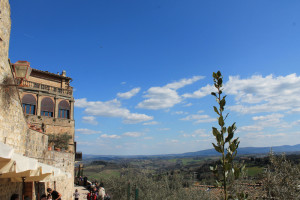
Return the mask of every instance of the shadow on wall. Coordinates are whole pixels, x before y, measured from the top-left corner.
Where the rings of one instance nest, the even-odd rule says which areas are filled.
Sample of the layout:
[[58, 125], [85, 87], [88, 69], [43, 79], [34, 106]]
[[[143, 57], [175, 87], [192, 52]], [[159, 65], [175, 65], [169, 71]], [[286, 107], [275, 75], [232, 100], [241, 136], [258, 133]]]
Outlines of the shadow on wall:
[[15, 83], [13, 78], [7, 75], [4, 78], [2, 84], [1, 82], [0, 91], [2, 100], [4, 105], [8, 105], [4, 107], [6, 108], [13, 103], [14, 99], [15, 96], [18, 92], [16, 88]]

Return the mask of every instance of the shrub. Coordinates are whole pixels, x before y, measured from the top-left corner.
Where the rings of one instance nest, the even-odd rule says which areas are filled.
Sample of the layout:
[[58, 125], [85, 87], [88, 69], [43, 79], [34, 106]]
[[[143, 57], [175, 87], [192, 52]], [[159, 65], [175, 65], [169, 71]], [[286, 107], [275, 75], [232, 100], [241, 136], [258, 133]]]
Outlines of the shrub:
[[106, 191], [113, 196], [113, 199], [123, 200], [127, 200], [127, 194], [128, 184], [130, 181], [130, 188], [131, 200], [134, 196], [135, 188], [139, 188], [139, 199], [146, 200], [156, 200], [160, 199], [167, 200], [181, 200], [185, 199], [192, 200], [208, 200], [212, 199], [210, 196], [209, 192], [203, 191], [197, 188], [193, 187], [186, 187], [193, 184], [185, 184], [188, 182], [179, 174], [171, 175], [149, 176], [149, 174], [145, 171], [141, 173], [137, 174], [136, 171], [132, 171], [128, 170], [123, 176], [117, 178], [112, 176], [111, 178], [102, 180], [105, 184]]
[[285, 155], [276, 156], [270, 153], [269, 158], [271, 163], [266, 170], [263, 184], [268, 198], [279, 199], [281, 200], [300, 199], [300, 174], [299, 165], [294, 164], [290, 161], [286, 159]]
[[62, 133], [64, 134], [49, 134], [48, 137], [48, 143], [49, 145], [53, 144], [56, 148], [60, 148], [61, 150], [63, 148], [67, 150], [69, 146], [69, 140], [73, 137], [67, 133]]

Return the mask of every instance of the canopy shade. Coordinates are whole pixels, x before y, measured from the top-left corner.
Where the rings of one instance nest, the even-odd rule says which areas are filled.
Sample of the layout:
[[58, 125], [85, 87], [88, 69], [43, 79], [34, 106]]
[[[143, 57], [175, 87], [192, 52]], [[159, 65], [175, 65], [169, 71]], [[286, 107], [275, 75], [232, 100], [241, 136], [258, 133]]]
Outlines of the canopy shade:
[[57, 177], [65, 176], [70, 177], [71, 175], [61, 171], [61, 170], [52, 166], [46, 164], [40, 163], [35, 159], [24, 156], [14, 153], [14, 150], [10, 146], [0, 142], [0, 178], [10, 178], [12, 182], [22, 182], [22, 178], [25, 178], [25, 182], [40, 181], [47, 182], [44, 180], [51, 180]]

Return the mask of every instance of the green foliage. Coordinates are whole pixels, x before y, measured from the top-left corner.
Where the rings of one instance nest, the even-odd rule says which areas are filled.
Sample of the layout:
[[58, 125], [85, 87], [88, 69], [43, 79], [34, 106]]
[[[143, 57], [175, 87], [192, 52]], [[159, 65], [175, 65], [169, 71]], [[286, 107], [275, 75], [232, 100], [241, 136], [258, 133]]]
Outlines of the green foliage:
[[67, 150], [69, 145], [69, 140], [73, 137], [67, 133], [62, 133], [64, 134], [49, 134], [48, 137], [48, 142], [49, 146], [51, 144], [55, 146], [57, 148], [63, 149], [61, 148], [63, 148]]
[[184, 199], [195, 200], [206, 200], [215, 199], [210, 197], [210, 193], [194, 188], [192, 185], [191, 179], [187, 180], [180, 174], [171, 175], [167, 175], [151, 176], [146, 170], [141, 172], [130, 170], [124, 170], [121, 177], [112, 177], [105, 179], [100, 180], [104, 182], [106, 191], [113, 196], [113, 199], [123, 200], [127, 200], [128, 188], [128, 184], [130, 181], [129, 193], [131, 197], [130, 200], [134, 199], [135, 189], [138, 188], [139, 190], [139, 199], [146, 200], [180, 200]]
[[225, 121], [228, 115], [228, 114], [224, 117], [223, 113], [225, 109], [226, 101], [226, 95], [222, 96], [223, 84], [223, 79], [222, 75], [220, 71], [216, 72], [218, 73], [213, 73], [214, 85], [217, 91], [211, 93], [216, 99], [219, 109], [215, 105], [213, 108], [215, 112], [218, 116], [219, 129], [212, 127], [212, 133], [216, 140], [216, 144], [212, 143], [215, 150], [221, 154], [222, 154], [221, 159], [221, 164], [211, 168], [217, 178], [216, 182], [218, 186], [222, 186], [224, 189], [224, 199], [226, 200], [229, 198], [228, 189], [229, 185], [232, 184], [233, 180], [239, 178], [241, 170], [245, 167], [243, 166], [237, 166], [233, 161], [237, 154], [237, 150], [239, 145], [239, 138], [233, 139], [236, 128], [235, 122], [231, 126], [225, 127]]
[[294, 164], [287, 160], [285, 155], [279, 156], [274, 156], [271, 151], [269, 156], [271, 164], [268, 167], [265, 173], [264, 183], [263, 181], [264, 190], [266, 191], [268, 199], [278, 199], [285, 200], [296, 199], [300, 199], [300, 166]]

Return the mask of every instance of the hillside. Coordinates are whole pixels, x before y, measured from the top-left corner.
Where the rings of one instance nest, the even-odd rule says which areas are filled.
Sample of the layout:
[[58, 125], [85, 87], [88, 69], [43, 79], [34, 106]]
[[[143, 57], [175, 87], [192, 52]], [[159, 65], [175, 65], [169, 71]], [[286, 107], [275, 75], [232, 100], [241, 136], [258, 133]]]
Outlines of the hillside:
[[[176, 157], [184, 157], [205, 156], [218, 156], [219, 154], [213, 149], [206, 149], [208, 150], [203, 150], [195, 152], [190, 152], [179, 154], [173, 154], [151, 155], [133, 155], [129, 156], [107, 155], [92, 155], [84, 154], [83, 159], [86, 160], [93, 160], [97, 159], [102, 160], [110, 160], [130, 158], [141, 159], [157, 158]], [[300, 153], [300, 144], [296, 144], [298, 145], [288, 145], [269, 147], [240, 147], [238, 150], [238, 155], [260, 154], [268, 154], [272, 148], [273, 153]]]

